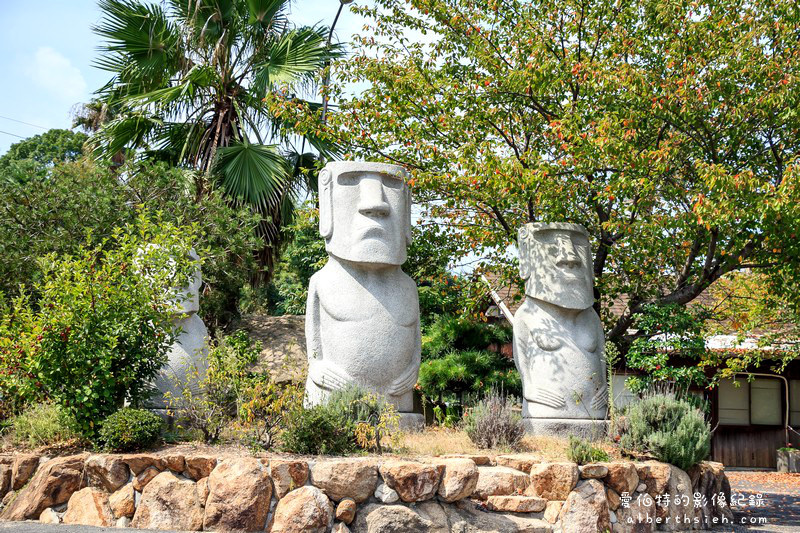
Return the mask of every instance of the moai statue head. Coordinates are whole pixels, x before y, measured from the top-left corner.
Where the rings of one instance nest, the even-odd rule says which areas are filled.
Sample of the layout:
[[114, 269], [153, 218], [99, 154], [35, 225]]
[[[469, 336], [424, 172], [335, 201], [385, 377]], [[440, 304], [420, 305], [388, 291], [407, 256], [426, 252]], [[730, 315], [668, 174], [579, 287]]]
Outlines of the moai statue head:
[[337, 258], [356, 263], [379, 265], [401, 265], [407, 258], [406, 248], [411, 243], [411, 226], [410, 217], [411, 197], [406, 182], [407, 174], [401, 167], [387, 164], [362, 162], [334, 162], [326, 165], [319, 175], [320, 232], [326, 243], [326, 251]]
[[566, 223], [530, 223], [520, 228], [518, 236], [520, 275], [526, 281], [525, 295], [568, 309], [586, 309], [594, 304], [593, 287], [593, 268], [588, 233], [584, 227], [578, 224]]
[[[195, 313], [199, 312], [199, 294], [202, 283], [202, 277], [200, 265], [200, 259], [193, 247], [185, 259], [186, 262], [194, 262], [196, 266], [187, 286], [181, 287], [176, 296], [170, 303], [172, 312], [176, 315]], [[146, 261], [147, 252], [160, 250], [160, 246], [155, 244], [148, 244], [137, 252], [137, 262]], [[171, 257], [166, 266], [168, 275], [174, 275], [177, 268], [177, 259]]]

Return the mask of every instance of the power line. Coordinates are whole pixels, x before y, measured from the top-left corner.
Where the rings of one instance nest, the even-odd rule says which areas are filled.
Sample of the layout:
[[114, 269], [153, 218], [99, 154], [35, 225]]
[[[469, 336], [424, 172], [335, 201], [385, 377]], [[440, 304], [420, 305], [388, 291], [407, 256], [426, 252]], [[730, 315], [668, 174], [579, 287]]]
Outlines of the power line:
[[34, 127], [39, 128], [43, 130], [48, 130], [51, 128], [48, 128], [27, 122], [1, 115], [0, 114], [0, 118], [19, 123]]
[[23, 139], [27, 138], [16, 134], [15, 134], [1, 130], [0, 129], [0, 133]]

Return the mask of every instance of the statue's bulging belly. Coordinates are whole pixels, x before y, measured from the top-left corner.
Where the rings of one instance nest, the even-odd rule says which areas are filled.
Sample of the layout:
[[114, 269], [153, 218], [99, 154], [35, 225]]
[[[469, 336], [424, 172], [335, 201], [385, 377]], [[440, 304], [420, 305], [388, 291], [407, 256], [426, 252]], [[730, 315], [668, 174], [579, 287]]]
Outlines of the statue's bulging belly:
[[378, 387], [390, 384], [407, 370], [412, 362], [416, 346], [416, 324], [409, 326], [399, 326], [387, 317], [376, 316], [360, 321], [339, 321], [323, 313], [321, 320], [321, 335], [323, 358], [339, 366], [358, 382], [366, 386]]

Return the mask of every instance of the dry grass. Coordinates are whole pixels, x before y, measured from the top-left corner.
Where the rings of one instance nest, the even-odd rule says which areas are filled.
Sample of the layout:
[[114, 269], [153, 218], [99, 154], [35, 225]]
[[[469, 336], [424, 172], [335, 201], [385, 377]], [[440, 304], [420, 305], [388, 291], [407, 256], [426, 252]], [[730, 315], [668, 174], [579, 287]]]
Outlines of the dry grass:
[[[479, 454], [493, 456], [509, 453], [523, 453], [533, 455], [539, 460], [548, 462], [567, 461], [566, 452], [568, 444], [568, 438], [545, 436], [524, 436], [519, 450], [483, 450], [476, 447], [462, 430], [439, 428], [427, 428], [421, 432], [404, 434], [398, 451], [398, 455], [415, 456], [436, 456], [450, 454]], [[593, 444], [603, 449], [608, 453], [613, 461], [622, 458], [617, 448], [609, 443], [603, 442], [598, 442]]]

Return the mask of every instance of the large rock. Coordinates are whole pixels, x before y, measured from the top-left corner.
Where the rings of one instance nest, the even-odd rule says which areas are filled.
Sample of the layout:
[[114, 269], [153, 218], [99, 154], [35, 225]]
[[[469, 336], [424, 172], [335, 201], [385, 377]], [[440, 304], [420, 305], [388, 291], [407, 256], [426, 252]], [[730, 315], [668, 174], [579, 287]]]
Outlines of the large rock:
[[269, 461], [270, 475], [272, 479], [276, 497], [279, 499], [285, 496], [289, 492], [306, 484], [309, 474], [308, 462], [296, 460], [275, 458]]
[[639, 478], [637, 470], [634, 464], [629, 462], [615, 462], [611, 463], [603, 463], [608, 469], [608, 474], [604, 479], [605, 483], [620, 495], [624, 492], [633, 493], [639, 484]]
[[350, 498], [359, 503], [366, 501], [374, 492], [378, 483], [378, 471], [374, 461], [370, 459], [343, 459], [339, 460], [321, 461], [315, 464], [311, 470], [312, 484], [324, 491], [327, 496], [336, 502], [346, 498]]
[[272, 494], [272, 487], [266, 467], [257, 459], [248, 457], [226, 459], [220, 462], [208, 477], [209, 494], [205, 503], [204, 530], [225, 531], [260, 531], [264, 529], [269, 509], [269, 504]]
[[130, 455], [125, 455], [123, 460], [129, 467], [134, 476], [136, 476], [149, 467], [154, 467], [160, 471], [165, 469], [165, 465], [164, 461], [161, 457], [151, 454], [134, 454]]
[[477, 466], [486, 466], [490, 465], [491, 459], [488, 455], [474, 454], [447, 454], [441, 456], [441, 459], [469, 459], [473, 461]]
[[149, 483], [143, 491], [132, 522], [132, 527], [143, 529], [165, 529], [199, 531], [203, 524], [203, 510], [200, 504], [195, 483], [189, 480], [180, 478], [171, 472], [162, 472]]
[[348, 524], [352, 522], [355, 516], [357, 508], [357, 504], [353, 500], [349, 499], [345, 499], [340, 502], [336, 508], [335, 513], [336, 519]]
[[12, 489], [12, 465], [8, 464], [0, 464], [0, 500]]
[[649, 462], [645, 463], [635, 464], [640, 481], [645, 484], [646, 488], [645, 490], [650, 496], [654, 498], [659, 495], [663, 495], [668, 485], [670, 479], [671, 471], [670, 465], [664, 463], [654, 462]]
[[444, 460], [440, 464], [443, 468], [441, 480], [438, 491], [439, 498], [446, 502], [453, 502], [471, 496], [477, 486], [479, 474], [476, 464], [471, 459], [461, 459], [456, 458]]
[[109, 505], [115, 518], [127, 517], [132, 518], [135, 511], [135, 492], [132, 483], [130, 482], [109, 496]]
[[411, 461], [391, 460], [380, 465], [380, 472], [387, 486], [395, 490], [404, 502], [413, 502], [422, 501], [432, 498], [438, 490], [441, 477], [441, 471], [439, 466]]
[[85, 483], [83, 475], [84, 463], [87, 455], [77, 455], [52, 459], [41, 466], [30, 481], [3, 510], [0, 519], [13, 521], [17, 520], [36, 519], [47, 508], [63, 504], [67, 502], [72, 494], [83, 487]]
[[605, 490], [602, 482], [593, 479], [581, 482], [575, 490], [570, 493], [564, 505], [561, 516], [562, 529], [563, 533], [590, 533], [594, 532], [603, 533], [607, 532], [611, 527], [608, 504], [606, 499]]
[[385, 505], [369, 504], [360, 511], [352, 529], [353, 533], [430, 533], [434, 524], [407, 507], [400, 505]]
[[51, 508], [48, 508], [43, 511], [39, 517], [38, 521], [43, 524], [57, 524], [61, 523], [61, 519], [56, 511]]
[[530, 482], [526, 494], [542, 497], [547, 500], [565, 500], [577, 483], [579, 475], [579, 471], [576, 463], [566, 462], [559, 463], [544, 463], [533, 465], [530, 474]]
[[13, 490], [20, 490], [31, 479], [39, 465], [40, 457], [38, 454], [15, 454], [12, 469], [12, 486]]
[[165, 467], [166, 468], [176, 473], [182, 473], [185, 469], [185, 465], [186, 465], [184, 456], [179, 454], [170, 454], [162, 456], [162, 460]]
[[543, 517], [548, 523], [553, 524], [557, 522], [559, 518], [560, 513], [564, 503], [563, 501], [550, 501], [547, 502]]
[[550, 525], [537, 516], [539, 514], [487, 512], [485, 505], [477, 505], [472, 501], [467, 499], [451, 504], [445, 504], [435, 500], [429, 500], [415, 505], [416, 512], [423, 518], [431, 522], [430, 533], [522, 533], [549, 533], [553, 530]]
[[[695, 511], [693, 500], [693, 493], [691, 480], [688, 474], [682, 470], [672, 465], [667, 465], [671, 470], [666, 487], [660, 495], [668, 496], [668, 505], [658, 505], [656, 515], [662, 522], [657, 529], [664, 531], [683, 531], [694, 525]], [[664, 497], [661, 504], [667, 501]], [[666, 520], [667, 516], [671, 520]]]
[[89, 486], [102, 488], [109, 493], [114, 492], [128, 482], [130, 476], [127, 464], [118, 456], [101, 454], [99, 455], [91, 455], [86, 461], [86, 470]]
[[[706, 498], [707, 504], [696, 510], [697, 516], [701, 523], [709, 527], [715, 521], [719, 523], [724, 519], [732, 521], [733, 515], [729, 505], [721, 501], [718, 495], [723, 494], [725, 502], [731, 502], [731, 489], [729, 481], [724, 472], [724, 467], [721, 463], [713, 462], [704, 462], [690, 468], [687, 472], [691, 479], [693, 491], [698, 492]], [[714, 494], [717, 498], [711, 498]]]
[[512, 495], [524, 493], [530, 483], [529, 475], [517, 470], [506, 467], [498, 466], [496, 467], [478, 467], [479, 477], [473, 496], [484, 500], [490, 496], [497, 495]]
[[530, 473], [532, 466], [542, 461], [539, 458], [530, 454], [510, 454], [508, 455], [500, 455], [495, 458], [495, 462], [497, 466], [504, 466], [522, 471], [528, 473]]
[[630, 502], [619, 507], [615, 512], [617, 518], [617, 522], [614, 526], [614, 532], [631, 533], [650, 533], [655, 530], [654, 524], [656, 519], [656, 503], [646, 498], [633, 497]]
[[310, 486], [305, 486], [290, 492], [278, 501], [271, 525], [267, 530], [271, 533], [325, 533], [333, 521], [334, 513], [333, 508], [327, 496], [320, 489]]
[[142, 492], [149, 482], [153, 479], [160, 474], [160, 471], [154, 467], [150, 466], [143, 471], [138, 474], [133, 480], [133, 488], [137, 491]]
[[217, 458], [215, 457], [204, 455], [196, 455], [198, 456], [185, 457], [186, 475], [197, 481], [210, 475], [217, 463]]
[[109, 503], [109, 498], [107, 493], [95, 487], [87, 487], [72, 494], [69, 500], [67, 510], [63, 517], [63, 524], [76, 524], [103, 527], [111, 527], [114, 523], [114, 518]]
[[487, 506], [491, 511], [524, 513], [532, 513], [544, 511], [548, 501], [546, 499], [534, 496], [515, 496], [490, 496], [487, 500]]
[[608, 467], [604, 465], [600, 464], [587, 464], [579, 467], [580, 475], [581, 479], [601, 479], [605, 478], [608, 474]]

